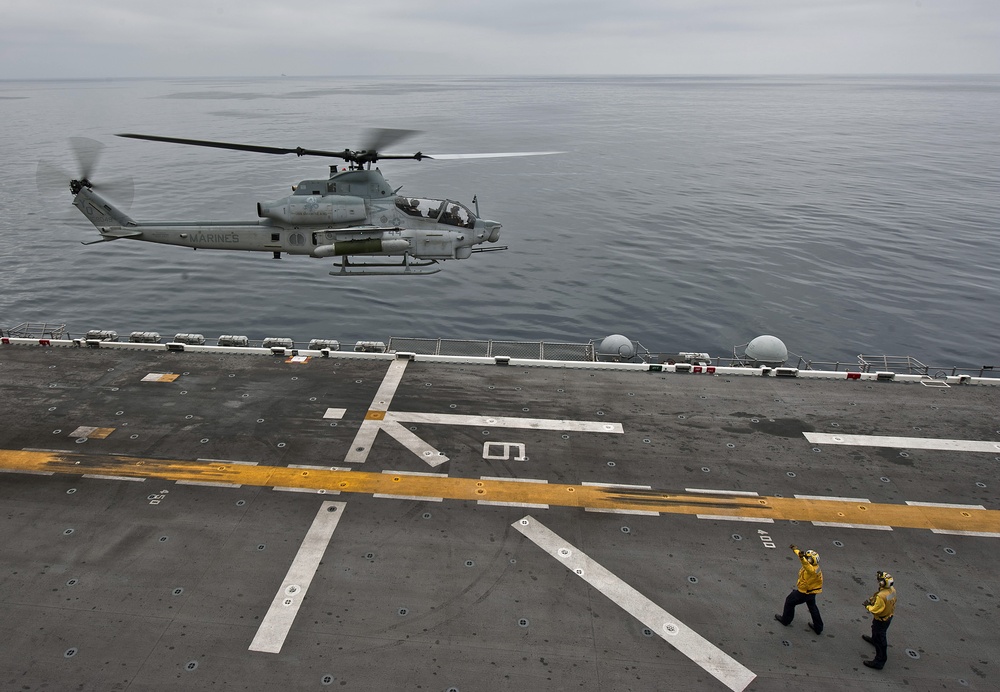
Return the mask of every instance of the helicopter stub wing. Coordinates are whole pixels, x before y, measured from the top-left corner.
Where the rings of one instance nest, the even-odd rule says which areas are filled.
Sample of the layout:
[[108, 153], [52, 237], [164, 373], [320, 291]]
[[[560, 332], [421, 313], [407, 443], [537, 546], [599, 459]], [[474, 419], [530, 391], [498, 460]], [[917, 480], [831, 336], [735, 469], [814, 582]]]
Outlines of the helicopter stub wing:
[[129, 238], [139, 238], [143, 236], [143, 231], [130, 231], [122, 229], [115, 230], [101, 229], [102, 238], [98, 240], [85, 242], [81, 241], [82, 245], [90, 245]]

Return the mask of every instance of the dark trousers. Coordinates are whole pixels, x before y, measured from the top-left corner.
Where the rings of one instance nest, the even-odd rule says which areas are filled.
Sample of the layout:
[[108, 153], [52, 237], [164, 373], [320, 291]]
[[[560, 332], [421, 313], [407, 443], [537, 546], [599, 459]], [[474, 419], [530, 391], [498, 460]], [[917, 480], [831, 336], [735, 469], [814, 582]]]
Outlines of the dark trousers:
[[794, 618], [794, 611], [797, 605], [805, 602], [812, 619], [813, 627], [817, 634], [823, 631], [823, 622], [816, 604], [816, 594], [806, 594], [801, 592], [794, 588], [787, 597], [785, 601], [781, 621], [786, 626], [790, 624]]
[[873, 661], [877, 668], [882, 668], [886, 662], [887, 658], [887, 638], [886, 634], [892, 619], [891, 617], [885, 620], [872, 619], [872, 642], [875, 647], [876, 652]]

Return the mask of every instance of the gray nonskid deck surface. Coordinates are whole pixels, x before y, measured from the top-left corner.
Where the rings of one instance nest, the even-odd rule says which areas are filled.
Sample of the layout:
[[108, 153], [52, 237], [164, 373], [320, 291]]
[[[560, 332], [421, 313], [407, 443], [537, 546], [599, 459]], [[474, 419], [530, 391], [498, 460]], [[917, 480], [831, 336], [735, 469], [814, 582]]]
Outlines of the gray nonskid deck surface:
[[[0, 548], [0, 615], [4, 624], [0, 688], [33, 690], [284, 689], [560, 690], [726, 689], [722, 683], [511, 525], [525, 516], [549, 529], [757, 676], [747, 690], [776, 690], [803, 683], [814, 689], [990, 689], [996, 686], [999, 538], [935, 534], [926, 529], [877, 530], [778, 520], [771, 523], [703, 518], [690, 514], [611, 514], [552, 504], [548, 509], [340, 494], [192, 485], [154, 478], [131, 480], [3, 472], [0, 484], [4, 539]], [[274, 357], [8, 346], [0, 349], [0, 448], [191, 461], [213, 459], [273, 466], [306, 465], [415, 473], [648, 486], [681, 494], [701, 490], [868, 499], [871, 503], [933, 502], [998, 507], [997, 465], [1000, 454], [811, 444], [803, 432], [1000, 441], [997, 388], [578, 370], [409, 362], [389, 406], [389, 412], [618, 423], [623, 434], [408, 422], [405, 428], [450, 459], [437, 467], [382, 430], [362, 464], [345, 464], [392, 361], [329, 358], [293, 364]], [[248, 650], [324, 502], [343, 502], [340, 519], [279, 653]], [[808, 629], [804, 605], [788, 629], [773, 620], [798, 573], [789, 543], [820, 551], [826, 582], [819, 602], [827, 628], [820, 637]], [[877, 569], [892, 571], [900, 596], [885, 670], [867, 670], [869, 620], [860, 603], [872, 593]], [[73, 438], [79, 426], [115, 429], [105, 437]], [[173, 382], [141, 382], [148, 373], [178, 374]]]

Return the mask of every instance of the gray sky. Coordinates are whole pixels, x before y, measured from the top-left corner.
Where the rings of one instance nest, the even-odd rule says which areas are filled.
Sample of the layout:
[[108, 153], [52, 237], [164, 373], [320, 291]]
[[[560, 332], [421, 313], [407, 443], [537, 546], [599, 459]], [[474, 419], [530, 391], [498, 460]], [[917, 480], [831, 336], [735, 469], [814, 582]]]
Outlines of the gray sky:
[[0, 79], [186, 76], [520, 74], [1000, 73], [1000, 0], [369, 0], [296, 2], [273, 0], [0, 0]]

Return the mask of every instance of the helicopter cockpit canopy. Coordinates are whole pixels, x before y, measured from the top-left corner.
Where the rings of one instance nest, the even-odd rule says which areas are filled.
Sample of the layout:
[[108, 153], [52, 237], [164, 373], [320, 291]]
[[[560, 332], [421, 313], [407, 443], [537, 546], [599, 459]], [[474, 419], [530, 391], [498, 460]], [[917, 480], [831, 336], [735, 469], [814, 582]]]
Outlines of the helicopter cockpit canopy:
[[435, 220], [440, 223], [467, 228], [472, 228], [475, 224], [475, 217], [471, 210], [460, 203], [448, 200], [442, 200], [396, 196], [395, 203], [398, 208], [409, 216]]

